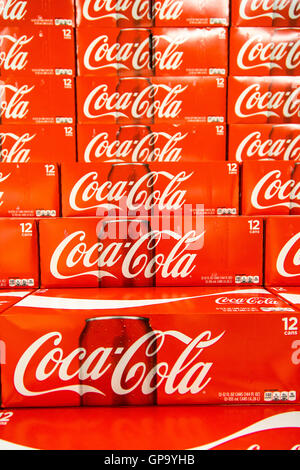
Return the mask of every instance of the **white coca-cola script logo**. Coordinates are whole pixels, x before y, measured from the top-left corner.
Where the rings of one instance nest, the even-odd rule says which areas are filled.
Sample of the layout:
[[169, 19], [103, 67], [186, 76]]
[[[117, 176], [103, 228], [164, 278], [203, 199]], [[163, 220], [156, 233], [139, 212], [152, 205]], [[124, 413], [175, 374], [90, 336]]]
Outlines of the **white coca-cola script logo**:
[[148, 0], [85, 0], [82, 11], [83, 16], [86, 20], [91, 21], [103, 20], [110, 18], [115, 21], [122, 20], [126, 20], [130, 21], [132, 18], [135, 22], [144, 21], [150, 21], [155, 16], [162, 20], [172, 21], [178, 19], [182, 15], [184, 2], [181, 0], [156, 0], [152, 9], [150, 8], [151, 2]]
[[184, 6], [184, 0], [160, 0], [162, 1], [155, 0], [154, 4], [153, 13], [154, 17], [158, 18], [161, 20], [172, 21], [176, 20], [180, 18], [183, 12]]
[[[192, 177], [193, 173], [188, 173], [184, 171], [174, 175], [166, 171], [152, 171], [141, 176], [136, 182], [126, 180], [122, 181], [118, 179], [118, 181], [114, 183], [110, 180], [99, 183], [99, 176], [97, 171], [93, 171], [84, 175], [76, 182], [71, 191], [69, 198], [70, 207], [75, 211], [84, 211], [88, 209], [99, 208], [108, 210], [113, 209], [118, 209], [120, 201], [126, 199], [126, 205], [128, 210], [135, 211], [142, 208], [148, 211], [156, 207], [159, 211], [168, 210], [179, 210], [185, 203], [186, 189], [178, 189], [182, 184], [186, 182]], [[155, 189], [156, 183], [166, 180], [163, 190]], [[88, 205], [90, 200], [93, 205]], [[140, 168], [143, 170], [143, 166], [138, 166]], [[117, 172], [118, 166], [115, 167]]]
[[25, 46], [31, 42], [34, 36], [28, 37], [25, 35], [21, 36], [18, 38], [8, 35], [0, 35], [0, 47], [5, 47], [5, 40], [11, 43], [10, 49], [6, 52], [5, 50], [0, 53], [0, 66], [3, 70], [8, 71], [8, 70], [15, 71], [23, 71], [28, 63], [28, 52], [21, 49]]
[[[137, 143], [130, 139], [109, 141], [109, 136], [105, 131], [93, 137], [87, 146], [84, 153], [84, 162], [91, 162], [102, 158], [104, 162], [115, 163], [122, 163], [131, 154], [130, 161], [135, 162], [149, 163], [152, 162], [177, 162], [181, 160], [182, 156], [182, 148], [177, 145], [187, 138], [188, 134], [179, 131], [172, 134], [161, 132], [152, 132], [143, 137]], [[157, 142], [163, 140], [164, 143], [159, 148]]]
[[19, 21], [23, 19], [27, 13], [27, 1], [11, 0], [1, 0], [0, 5], [0, 16], [2, 16], [3, 20]]
[[[200, 334], [194, 339], [180, 332], [175, 331], [152, 331], [139, 338], [128, 349], [121, 348], [114, 344], [110, 347], [102, 347], [100, 343], [89, 356], [85, 348], [79, 347], [66, 355], [60, 344], [64, 338], [60, 332], [51, 332], [37, 339], [23, 354], [17, 364], [14, 376], [14, 384], [18, 392], [23, 396], [38, 396], [63, 391], [71, 391], [82, 396], [87, 393], [94, 393], [105, 396], [99, 385], [99, 380], [107, 380], [107, 373], [111, 374], [111, 389], [113, 393], [123, 396], [128, 394], [139, 388], [144, 395], [152, 394], [157, 388], [163, 387], [166, 394], [170, 395], [175, 393], [196, 395], [207, 387], [211, 380], [208, 375], [214, 362], [203, 362], [202, 357], [204, 351], [218, 342], [224, 336], [225, 331], [214, 338], [211, 331], [206, 331]], [[170, 365], [165, 362], [159, 363], [149, 370], [146, 364], [148, 360], [165, 347], [169, 338], [178, 341], [184, 348], [181, 354]], [[58, 381], [64, 384], [69, 381], [73, 381], [73, 383], [50, 389], [30, 390], [26, 387], [26, 376], [27, 370], [34, 374], [37, 384], [41, 385], [49, 379], [53, 382], [55, 374]], [[145, 348], [145, 362], [138, 362], [134, 358]], [[97, 382], [97, 387], [81, 383], [87, 380], [91, 380]], [[126, 387], [129, 378], [135, 378], [135, 384]], [[118, 349], [119, 361], [115, 365], [116, 349]], [[46, 345], [49, 351], [41, 357], [41, 348], [45, 352]], [[73, 364], [77, 365], [75, 374]]]
[[[29, 101], [25, 101], [24, 98], [35, 88], [34, 86], [30, 87], [27, 85], [23, 85], [19, 88], [11, 85], [0, 85], [0, 99], [1, 105], [0, 112], [0, 116], [6, 119], [23, 119], [28, 113]], [[7, 95], [10, 92], [14, 94], [8, 99]]]
[[[117, 278], [109, 269], [118, 264], [120, 271], [120, 275], [127, 279], [133, 279], [142, 274], [147, 279], [151, 279], [159, 272], [163, 278], [183, 279], [189, 276], [195, 269], [195, 260], [199, 251], [192, 251], [199, 241], [204, 238], [205, 231], [197, 235], [193, 229], [183, 236], [171, 230], [154, 230], [140, 236], [138, 240], [129, 242], [125, 239], [117, 242], [106, 240], [106, 244], [100, 241], [89, 247], [85, 241], [87, 234], [83, 231], [79, 231], [69, 234], [56, 248], [51, 258], [50, 267], [51, 274], [57, 279], [68, 279], [88, 275], [101, 279], [106, 277]], [[171, 247], [167, 253], [159, 253], [160, 240], [167, 236]], [[151, 254], [155, 248], [155, 255]], [[66, 270], [70, 273], [63, 274]]]
[[[87, 118], [94, 119], [101, 118], [107, 116], [112, 116], [116, 118], [124, 117], [130, 119], [140, 119], [144, 117], [150, 119], [156, 115], [160, 118], [174, 119], [180, 114], [181, 110], [182, 100], [175, 99], [189, 87], [179, 84], [173, 87], [161, 84], [157, 85], [151, 84], [138, 93], [129, 91], [123, 93], [115, 92], [109, 95], [107, 85], [103, 84], [93, 89], [86, 99], [84, 105], [84, 113]], [[161, 101], [155, 98], [160, 90], [165, 90], [165, 96]]]
[[237, 64], [241, 70], [252, 70], [266, 67], [269, 70], [275, 69], [288, 70], [294, 70], [298, 68], [300, 64], [300, 40], [292, 42], [289, 41], [285, 42], [274, 42], [264, 43], [262, 35], [252, 35], [245, 43], [242, 47], [237, 57]]
[[[300, 182], [290, 179], [284, 182], [282, 180], [282, 174], [280, 170], [273, 170], [261, 178], [254, 188], [251, 197], [251, 204], [257, 209], [262, 210], [281, 206], [291, 209], [298, 207], [300, 207], [300, 197]], [[272, 204], [268, 204], [269, 201], [276, 197], [279, 202]]]
[[247, 298], [245, 297], [236, 298], [223, 296], [223, 297], [218, 298], [214, 301], [218, 304], [234, 304], [239, 305], [243, 304], [258, 305], [277, 305], [278, 301], [275, 299], [270, 298], [252, 297]]
[[240, 144], [236, 152], [236, 160], [241, 162], [247, 158], [251, 158], [263, 160], [268, 159], [277, 160], [291, 160], [298, 161], [300, 158], [300, 135], [293, 138], [279, 139], [269, 139], [263, 140], [261, 132], [257, 131], [248, 135]]
[[82, 11], [84, 18], [89, 21], [97, 21], [111, 18], [113, 21], [122, 20], [130, 20], [132, 17], [136, 22], [145, 19], [151, 20], [151, 12], [149, 8], [150, 4], [149, 0], [85, 0]]
[[300, 7], [299, 0], [241, 0], [240, 5], [240, 17], [246, 20], [250, 20], [262, 18], [269, 18], [272, 20], [278, 20], [276, 19], [284, 20], [287, 14], [289, 19], [294, 20], [298, 19], [300, 16]]
[[300, 261], [300, 246], [298, 250], [296, 246], [299, 246], [300, 236], [300, 232], [299, 232], [291, 238], [284, 246], [280, 252], [277, 260], [276, 267], [279, 274], [284, 277], [290, 278], [294, 278], [300, 276], [300, 272], [296, 273], [296, 272], [292, 273], [288, 271], [289, 267], [287, 266], [292, 266], [299, 271]]
[[[22, 135], [17, 135], [13, 133], [0, 133], [0, 158], [1, 162], [10, 163], [26, 163], [30, 161], [30, 155], [31, 149], [25, 147], [28, 143], [32, 141], [36, 136], [36, 134], [32, 135], [26, 133]], [[11, 144], [10, 139], [12, 142]]]
[[[180, 33], [177, 38], [162, 35], [160, 36], [153, 36], [151, 39], [151, 46], [153, 54], [150, 59], [150, 36], [141, 42], [130, 42], [109, 44], [109, 37], [105, 35], [100, 36], [91, 42], [84, 55], [84, 65], [87, 70], [99, 70], [105, 68], [112, 68], [119, 71], [132, 69], [136, 71], [149, 70], [153, 67], [160, 69], [158, 70], [174, 71], [178, 70], [182, 63], [183, 57], [183, 52], [179, 50], [180, 45], [185, 44], [189, 39], [189, 35], [185, 33]], [[160, 50], [156, 49], [160, 46]]]
[[264, 93], [262, 92], [260, 84], [253, 84], [246, 88], [241, 94], [236, 103], [235, 108], [236, 115], [241, 118], [246, 118], [263, 115], [268, 118], [281, 116], [281, 113], [286, 119], [296, 116], [300, 116], [300, 87], [295, 88], [293, 91], [268, 91]]

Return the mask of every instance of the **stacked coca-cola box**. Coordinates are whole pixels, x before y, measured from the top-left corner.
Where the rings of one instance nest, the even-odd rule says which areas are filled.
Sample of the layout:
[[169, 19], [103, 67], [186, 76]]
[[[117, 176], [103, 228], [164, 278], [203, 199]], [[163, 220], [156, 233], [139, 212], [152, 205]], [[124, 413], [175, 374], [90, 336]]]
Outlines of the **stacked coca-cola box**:
[[1, 288], [14, 288], [39, 287], [39, 268], [37, 219], [41, 217], [60, 217], [60, 188], [58, 163], [76, 161], [76, 150], [75, 127], [76, 120], [75, 97], [75, 75], [76, 71], [75, 50], [75, 13], [73, 1], [55, 2], [48, 0], [42, 2], [7, 0], [0, 3], [0, 79], [1, 119], [0, 123], [1, 197], [0, 205], [1, 209], [1, 231], [5, 243], [1, 243]]
[[299, 2], [216, 0], [116, 1], [82, 0], [63, 2], [23, 2], [8, 0], [0, 6], [1, 136], [0, 190], [0, 286], [6, 297], [0, 317], [1, 401], [3, 407], [199, 404], [299, 404], [299, 335], [300, 307], [283, 293], [299, 286], [300, 192], [300, 126], [299, 119], [300, 99], [300, 21]]

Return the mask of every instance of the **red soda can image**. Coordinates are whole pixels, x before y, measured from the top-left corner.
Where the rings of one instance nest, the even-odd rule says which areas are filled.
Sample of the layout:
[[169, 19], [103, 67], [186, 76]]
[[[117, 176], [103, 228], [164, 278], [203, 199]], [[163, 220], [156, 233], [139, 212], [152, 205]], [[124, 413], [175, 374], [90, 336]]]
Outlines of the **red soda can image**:
[[[149, 77], [125, 77], [124, 78], [120, 78], [116, 86], [117, 96], [121, 97], [117, 104], [116, 122], [118, 125], [135, 124], [143, 124], [150, 125], [155, 123], [155, 115], [157, 112], [155, 101], [159, 88], [157, 85], [153, 84]], [[128, 100], [128, 97], [131, 97], [130, 103], [125, 104]]]
[[[116, 189], [117, 196], [113, 205], [112, 210], [108, 210], [107, 214], [101, 214], [97, 211], [98, 216], [108, 215], [115, 216], [122, 215], [135, 216], [150, 216], [152, 211], [153, 201], [154, 184], [155, 180], [152, 174], [148, 164], [138, 163], [119, 163], [111, 165], [107, 180], [111, 183], [112, 189], [115, 188], [122, 187], [123, 191], [120, 192]], [[124, 191], [125, 186], [128, 188]]]
[[[130, 77], [131, 76], [139, 76], [144, 77], [153, 75], [152, 62], [152, 34], [150, 29], [143, 29], [121, 29], [118, 34], [117, 41], [119, 52], [117, 56], [117, 72], [118, 76]], [[131, 53], [127, 51], [130, 49]]]
[[120, 126], [118, 130], [116, 139], [118, 143], [118, 148], [116, 158], [116, 163], [121, 162], [148, 162], [155, 161], [156, 152], [155, 151], [155, 143], [157, 139], [150, 127], [145, 125], [126, 125], [124, 126]]
[[[97, 235], [98, 241], [101, 245], [102, 253], [98, 261], [99, 271], [99, 287], [156, 287], [156, 272], [157, 268], [156, 251], [156, 247], [159, 241], [159, 237], [155, 231], [152, 231], [150, 220], [126, 217], [107, 217], [100, 221], [97, 226]], [[120, 261], [116, 262], [121, 253]], [[105, 273], [103, 273], [103, 264], [104, 268]]]
[[87, 319], [85, 327], [80, 337], [80, 346], [86, 353], [82, 362], [80, 379], [81, 391], [81, 406], [121, 406], [138, 405], [149, 406], [157, 404], [157, 395], [156, 368], [157, 362], [156, 353], [157, 349], [155, 335], [152, 329], [148, 318], [129, 316], [106, 316]]

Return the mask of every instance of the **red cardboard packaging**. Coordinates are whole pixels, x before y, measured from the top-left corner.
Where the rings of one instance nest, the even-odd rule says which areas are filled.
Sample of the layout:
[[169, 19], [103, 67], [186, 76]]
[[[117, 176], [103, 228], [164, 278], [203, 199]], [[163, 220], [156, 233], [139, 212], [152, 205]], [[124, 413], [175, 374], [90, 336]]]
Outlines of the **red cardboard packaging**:
[[238, 125], [229, 125], [229, 142], [228, 159], [231, 161], [238, 161], [238, 162], [254, 160], [271, 160], [275, 161], [279, 160], [288, 160], [300, 161], [300, 126], [291, 124], [285, 125], [275, 125], [267, 124], [263, 125], [243, 124]]
[[143, 125], [133, 125], [119, 126], [111, 124], [103, 125], [82, 124], [77, 126], [78, 161], [89, 163], [130, 163], [139, 162], [143, 163], [158, 162], [183, 162], [226, 161], [226, 141], [227, 129], [225, 125], [205, 124], [163, 124], [147, 126]]
[[14, 75], [10, 77], [0, 80], [0, 99], [1, 105], [0, 120], [1, 124], [21, 123], [32, 124], [66, 124], [71, 125], [75, 123], [75, 99], [74, 82], [73, 78], [49, 77], [40, 78], [24, 76], [16, 79]]
[[49, 288], [60, 287], [104, 287], [189, 286], [259, 285], [263, 283], [262, 270], [263, 248], [263, 220], [259, 218], [243, 217], [201, 217], [138, 217], [77, 218], [46, 219], [39, 221], [41, 273], [41, 286]]
[[39, 287], [39, 267], [37, 223], [32, 219], [0, 218], [1, 237], [0, 252], [0, 288], [8, 289], [9, 288], [35, 288]]
[[0, 128], [0, 161], [4, 163], [34, 163], [38, 162], [51, 163], [58, 163], [63, 161], [76, 162], [76, 151], [75, 126], [39, 125], [25, 125], [19, 124], [17, 126], [13, 124], [10, 125], [2, 125]]
[[4, 163], [0, 163], [0, 217], [56, 217], [60, 215], [60, 184], [57, 164], [30, 163], [26, 165], [20, 164]]
[[[6, 354], [6, 363], [1, 366], [2, 401], [3, 407], [116, 406], [149, 405], [155, 413], [153, 405], [240, 404], [295, 404], [299, 402], [299, 343], [294, 336], [286, 334], [284, 319], [294, 318], [299, 321], [299, 313], [288, 304], [263, 289], [171, 288], [163, 289], [113, 289], [43, 290], [27, 297], [0, 316], [0, 339]], [[241, 332], [247, 332], [247, 341]]]
[[70, 164], [63, 164], [61, 170], [62, 192], [62, 212], [64, 217], [81, 216], [100, 216], [111, 215], [115, 216], [136, 215], [141, 215], [145, 216], [170, 214], [203, 215], [239, 215], [239, 166], [235, 163], [225, 162], [206, 162], [190, 163], [187, 168], [185, 163], [127, 163], [118, 163], [110, 165], [104, 163], [88, 164], [84, 163]]

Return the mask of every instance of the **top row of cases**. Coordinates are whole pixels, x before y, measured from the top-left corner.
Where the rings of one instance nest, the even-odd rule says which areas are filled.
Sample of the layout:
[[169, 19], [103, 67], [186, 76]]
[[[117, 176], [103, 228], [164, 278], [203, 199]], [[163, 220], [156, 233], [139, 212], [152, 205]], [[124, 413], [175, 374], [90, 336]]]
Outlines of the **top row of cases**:
[[85, 25], [113, 27], [158, 26], [176, 27], [193, 26], [201, 27], [214, 26], [229, 26], [230, 24], [238, 26], [257, 26], [296, 27], [300, 26], [300, 0], [147, 0], [62, 0], [58, 1], [48, 0], [1, 0], [0, 5], [0, 25], [25, 24], [67, 26], [78, 26]]

